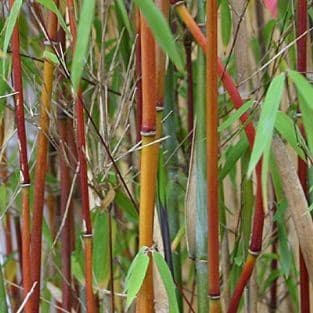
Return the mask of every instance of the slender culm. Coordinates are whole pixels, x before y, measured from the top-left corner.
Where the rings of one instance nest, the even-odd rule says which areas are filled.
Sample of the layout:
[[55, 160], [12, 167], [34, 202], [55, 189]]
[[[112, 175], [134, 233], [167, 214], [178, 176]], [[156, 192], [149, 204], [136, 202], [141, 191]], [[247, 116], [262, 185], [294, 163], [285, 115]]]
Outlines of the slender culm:
[[[47, 171], [48, 151], [48, 136], [50, 120], [51, 100], [54, 75], [54, 64], [48, 60], [44, 60], [43, 81], [40, 110], [39, 125], [39, 130], [37, 140], [37, 148], [36, 163], [34, 183], [35, 196], [33, 214], [33, 224], [31, 230], [31, 256], [32, 264], [31, 268], [32, 272], [32, 284], [37, 283], [31, 298], [32, 312], [39, 312], [40, 296], [41, 261], [42, 237], [43, 209], [44, 203], [45, 180]], [[48, 27], [47, 32], [48, 38], [46, 42], [47, 50], [53, 51], [52, 45], [57, 41], [57, 18], [55, 14], [49, 11], [48, 20]], [[56, 0], [56, 6], [58, 3]]]
[[[143, 103], [142, 110], [142, 127], [141, 132], [143, 148], [141, 152], [140, 201], [139, 228], [139, 247], [146, 246], [151, 247], [153, 243], [153, 232], [154, 210], [156, 180], [157, 160], [155, 153], [155, 146], [152, 144], [156, 136], [156, 95], [155, 90], [150, 86], [155, 86], [156, 82], [155, 44], [154, 39], [145, 19], [141, 14], [140, 22], [141, 32], [141, 38], [142, 90], [142, 99]], [[153, 280], [152, 265], [151, 261], [140, 291], [138, 295], [136, 309], [137, 313], [146, 312], [148, 313], [153, 312]]]
[[[90, 214], [90, 212], [88, 182], [87, 168], [86, 145], [85, 125], [84, 118], [84, 108], [83, 95], [80, 86], [76, 95], [75, 96], [76, 106], [75, 104], [77, 123], [77, 145], [79, 168], [80, 189], [81, 193], [84, 228], [84, 236], [83, 236], [85, 248], [85, 267], [86, 287], [87, 313], [91, 313], [95, 312], [95, 301], [93, 293], [92, 264], [92, 228]], [[76, 44], [77, 36], [77, 31], [74, 10], [74, 4], [72, 0], [67, 0], [67, 4], [69, 12], [70, 25], [73, 41], [72, 43], [73, 51]]]
[[[296, 22], [297, 28], [297, 37], [303, 36], [297, 40], [297, 70], [305, 76], [307, 71], [307, 36], [303, 35], [307, 29], [308, 20], [307, 1], [305, 0], [298, 0], [297, 3]], [[310, 313], [310, 289], [308, 272], [305, 264], [301, 249], [299, 249], [300, 280], [300, 295], [301, 313]], [[298, 160], [298, 174], [302, 187], [305, 192], [308, 200], [308, 170], [306, 162], [299, 157]], [[300, 130], [305, 138], [305, 132], [303, 126], [304, 125], [300, 125]]]
[[[30, 265], [30, 218], [29, 197], [30, 179], [28, 163], [27, 146], [26, 132], [25, 128], [24, 105], [22, 74], [22, 70], [20, 54], [20, 44], [18, 23], [17, 22], [13, 29], [11, 49], [12, 47], [13, 73], [13, 85], [16, 93], [15, 97], [16, 113], [16, 120], [19, 144], [20, 164], [21, 173], [22, 203], [22, 264], [23, 286], [23, 295], [26, 297], [31, 287], [32, 283], [30, 270], [31, 266]], [[25, 307], [25, 312], [30, 313], [30, 305], [28, 302]], [[15, 0], [10, 0], [10, 9], [13, 5]]]
[[206, 28], [207, 36], [206, 59], [206, 123], [207, 145], [207, 188], [208, 224], [208, 275], [209, 283], [208, 287], [209, 297], [209, 311], [213, 313], [217, 313], [221, 312], [219, 276], [219, 229], [218, 186], [218, 134], [217, 130], [218, 126], [218, 116], [217, 69], [217, 0], [211, 0], [206, 3], [207, 9], [207, 17]]

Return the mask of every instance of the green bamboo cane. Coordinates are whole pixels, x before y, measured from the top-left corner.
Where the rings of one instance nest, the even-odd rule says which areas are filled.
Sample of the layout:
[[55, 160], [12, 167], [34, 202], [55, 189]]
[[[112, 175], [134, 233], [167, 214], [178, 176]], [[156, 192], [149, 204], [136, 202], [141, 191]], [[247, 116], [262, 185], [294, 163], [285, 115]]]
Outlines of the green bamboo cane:
[[[197, 218], [196, 231], [196, 258], [195, 262], [196, 268], [197, 293], [198, 313], [203, 313], [208, 311], [208, 284], [207, 249], [207, 235], [208, 231], [207, 226], [207, 214], [206, 165], [206, 144], [205, 140], [206, 136], [206, 123], [205, 118], [206, 114], [205, 103], [205, 58], [203, 52], [199, 47], [196, 64], [196, 79], [195, 102], [196, 136], [195, 137], [196, 169], [197, 182], [196, 205]], [[198, 0], [198, 7], [197, 22], [203, 25], [205, 22], [205, 2], [202, 0]]]

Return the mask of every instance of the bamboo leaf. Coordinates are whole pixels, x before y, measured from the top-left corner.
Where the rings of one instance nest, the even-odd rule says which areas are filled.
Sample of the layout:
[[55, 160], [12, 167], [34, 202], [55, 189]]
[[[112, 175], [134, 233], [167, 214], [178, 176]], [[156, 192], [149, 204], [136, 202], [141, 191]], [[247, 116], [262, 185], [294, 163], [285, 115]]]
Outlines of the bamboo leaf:
[[276, 118], [280, 103], [282, 97], [285, 79], [285, 74], [283, 73], [278, 76], [274, 78], [269, 87], [262, 107], [259, 122], [257, 127], [255, 140], [249, 164], [248, 171], [248, 176], [250, 176], [265, 150], [271, 142], [275, 124]]
[[234, 145], [229, 147], [225, 153], [226, 157], [225, 163], [221, 170], [220, 171], [219, 175], [219, 179], [222, 180], [226, 177], [237, 162], [249, 147], [249, 144], [246, 137], [244, 135], [241, 140], [237, 143]]
[[109, 249], [108, 251], [109, 243], [109, 235], [108, 228], [109, 230], [108, 217], [107, 213], [97, 212], [94, 219], [94, 240], [93, 263], [93, 268], [95, 277], [97, 284], [100, 288], [105, 288], [105, 283], [107, 278], [109, 274]]
[[313, 111], [310, 107], [306, 101], [304, 97], [302, 97], [299, 93], [298, 98], [301, 111], [302, 119], [302, 120], [305, 131], [307, 142], [310, 152], [313, 153], [313, 126], [312, 122], [313, 116]]
[[56, 65], [59, 65], [60, 63], [57, 56], [53, 53], [47, 50], [45, 50], [43, 54], [43, 58], [47, 60]]
[[169, 304], [169, 313], [177, 313], [179, 312], [177, 300], [176, 295], [175, 286], [171, 273], [165, 260], [162, 255], [158, 252], [154, 250], [152, 254], [154, 263], [157, 267], [167, 293]]
[[180, 55], [176, 47], [175, 40], [170, 30], [168, 23], [163, 15], [154, 3], [150, 0], [134, 0], [137, 5], [140, 9], [146, 20], [156, 40], [159, 45], [169, 57], [171, 60], [180, 71], [183, 71], [183, 63]]
[[236, 121], [245, 113], [246, 113], [248, 109], [250, 109], [254, 102], [255, 101], [250, 100], [245, 103], [237, 110], [226, 119], [223, 123], [219, 125], [218, 130], [220, 132], [224, 131], [225, 130], [229, 127]]
[[297, 90], [299, 103], [302, 114], [302, 119], [306, 134], [308, 143], [311, 153], [313, 152], [313, 125], [312, 127], [313, 109], [312, 99], [313, 97], [313, 88], [309, 82], [299, 73], [295, 71], [289, 71], [288, 74], [293, 81], [295, 85]]
[[126, 312], [127, 311], [140, 289], [145, 277], [148, 268], [149, 262], [149, 258], [147, 254], [142, 251], [144, 250], [140, 250], [138, 254], [133, 261], [130, 267], [128, 274], [127, 273], [125, 292], [127, 292], [126, 308]]
[[52, 0], [35, 0], [39, 3], [46, 8], [52, 12], [57, 16], [58, 20], [59, 23], [64, 30], [69, 36], [70, 34], [67, 27], [63, 17], [54, 1]]
[[4, 54], [6, 53], [13, 33], [14, 27], [17, 21], [18, 16], [23, 2], [22, 0], [16, 0], [13, 5], [7, 20], [7, 25], [4, 38], [3, 50]]
[[83, 286], [85, 283], [85, 279], [84, 272], [81, 265], [79, 261], [79, 255], [78, 257], [79, 252], [77, 250], [73, 252], [71, 256], [71, 266], [74, 278], [75, 277]]
[[2, 268], [2, 266], [0, 263], [0, 312], [6, 313], [8, 312], [7, 299], [6, 295], [6, 291], [4, 283]]
[[287, 141], [300, 157], [301, 157], [304, 161], [305, 157], [304, 153], [301, 148], [299, 148], [299, 141], [304, 143], [304, 140], [297, 126], [293, 120], [285, 113], [281, 111], [278, 111], [275, 126], [276, 129], [283, 138]]
[[147, 247], [143, 246], [145, 247], [143, 247], [139, 250], [137, 254], [133, 260], [128, 270], [128, 272], [126, 276], [125, 281], [127, 282], [132, 274], [133, 270], [134, 267], [136, 263], [138, 258], [143, 254], [144, 254], [147, 248]]
[[118, 12], [125, 27], [129, 36], [131, 37], [133, 34], [132, 26], [131, 25], [127, 12], [124, 1], [122, 0], [116, 0], [116, 4], [117, 12]]
[[0, 187], [0, 214], [2, 215], [7, 205], [7, 186], [4, 184], [3, 183]]
[[222, 40], [225, 47], [227, 46], [230, 40], [231, 34], [232, 25], [231, 24], [231, 14], [228, 2], [228, 0], [222, 0], [220, 5], [221, 7], [221, 26]]
[[295, 85], [298, 93], [304, 100], [308, 107], [312, 110], [313, 110], [313, 105], [312, 101], [313, 95], [313, 88], [307, 79], [303, 78], [305, 77], [299, 73], [295, 71], [290, 70], [287, 75], [291, 78]]
[[71, 78], [73, 85], [75, 91], [77, 91], [82, 74], [85, 60], [87, 54], [89, 38], [90, 33], [94, 16], [95, 6], [96, 0], [84, 0], [79, 21], [76, 45], [74, 53], [71, 71]]
[[127, 216], [127, 218], [134, 222], [137, 222], [138, 220], [138, 214], [134, 205], [130, 200], [122, 191], [118, 190], [117, 189], [115, 199], [115, 203], [122, 209], [123, 209], [125, 213]]

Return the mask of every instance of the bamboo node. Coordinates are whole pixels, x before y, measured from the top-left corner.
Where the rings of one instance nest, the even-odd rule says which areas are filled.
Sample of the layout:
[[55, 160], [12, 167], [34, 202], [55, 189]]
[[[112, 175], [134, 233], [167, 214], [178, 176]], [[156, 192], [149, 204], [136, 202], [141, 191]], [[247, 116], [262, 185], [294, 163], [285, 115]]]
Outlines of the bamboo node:
[[250, 249], [249, 248], [248, 252], [250, 255], [255, 256], [259, 256], [260, 255], [260, 251], [253, 251]]
[[142, 136], [149, 137], [154, 137], [156, 135], [156, 131], [154, 130], [150, 130], [152, 131], [142, 131], [140, 132]]
[[28, 188], [32, 185], [29, 183], [22, 183], [20, 184], [21, 188]]
[[208, 295], [209, 299], [212, 301], [219, 301], [221, 297], [220, 295]]
[[93, 233], [86, 233], [81, 236], [85, 239], [92, 238], [93, 238]]
[[171, 5], [173, 6], [174, 9], [176, 6], [184, 5], [184, 1], [182, 0], [175, 0], [177, 1], [173, 0], [171, 1]]
[[207, 33], [206, 32], [206, 24], [204, 23], [198, 23], [198, 26], [203, 34]]
[[49, 39], [51, 40], [46, 40], [43, 42], [44, 46], [57, 46], [59, 43], [56, 41]]

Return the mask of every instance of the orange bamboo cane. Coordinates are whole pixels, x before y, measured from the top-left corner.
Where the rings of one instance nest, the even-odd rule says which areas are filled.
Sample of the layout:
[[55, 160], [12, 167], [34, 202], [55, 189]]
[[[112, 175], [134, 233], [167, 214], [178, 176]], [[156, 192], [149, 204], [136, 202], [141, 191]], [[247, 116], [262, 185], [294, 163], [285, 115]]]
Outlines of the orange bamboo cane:
[[[12, 51], [13, 67], [13, 83], [16, 93], [15, 97], [16, 111], [16, 118], [20, 158], [21, 177], [22, 197], [22, 266], [23, 288], [23, 294], [25, 298], [27, 294], [30, 291], [32, 282], [31, 280], [30, 251], [30, 219], [29, 196], [30, 180], [28, 162], [26, 133], [25, 129], [24, 106], [22, 72], [20, 54], [20, 45], [18, 24], [16, 23], [13, 30], [11, 47]], [[25, 313], [30, 313], [30, 304], [26, 302], [25, 309]], [[10, 10], [14, 4], [14, 0], [10, 0]]]
[[206, 58], [206, 107], [207, 115], [206, 119], [207, 139], [207, 191], [208, 199], [207, 203], [208, 207], [208, 266], [209, 284], [208, 288], [209, 292], [209, 312], [216, 313], [221, 312], [220, 297], [219, 274], [219, 221], [218, 198], [218, 134], [217, 130], [218, 126], [218, 111], [217, 70], [217, 4], [216, 0], [207, 0], [207, 20], [206, 27], [207, 35]]
[[[37, 141], [37, 146], [38, 148], [36, 157], [35, 180], [34, 190], [35, 190], [33, 225], [32, 227], [31, 238], [32, 281], [37, 283], [31, 298], [32, 306], [32, 312], [39, 312], [40, 292], [41, 260], [42, 232], [43, 210], [44, 202], [45, 180], [47, 169], [48, 141], [47, 135], [49, 130], [51, 101], [54, 65], [50, 61], [46, 60], [44, 61], [43, 84], [41, 98], [40, 116], [39, 123], [39, 131]], [[48, 23], [48, 31], [49, 41], [48, 45], [52, 44], [56, 41], [57, 35], [57, 17], [51, 12], [49, 12]], [[58, 0], [54, 2], [58, 5]]]
[[[141, 14], [140, 21], [141, 32], [142, 82], [142, 98], [143, 102], [142, 119], [142, 128], [141, 132], [143, 148], [141, 152], [140, 200], [139, 231], [139, 247], [146, 246], [151, 247], [153, 243], [154, 200], [156, 180], [156, 164], [155, 147], [151, 144], [155, 138], [156, 134], [156, 96], [155, 89], [156, 80], [155, 47], [155, 41], [144, 17]], [[136, 309], [137, 313], [148, 313], [153, 312], [153, 279], [152, 266], [151, 261], [148, 270], [142, 286], [138, 295]]]

